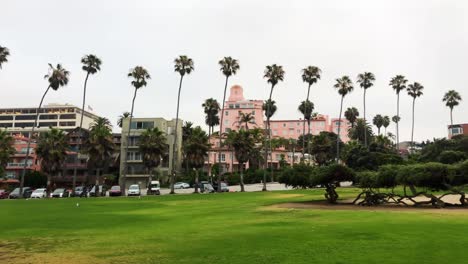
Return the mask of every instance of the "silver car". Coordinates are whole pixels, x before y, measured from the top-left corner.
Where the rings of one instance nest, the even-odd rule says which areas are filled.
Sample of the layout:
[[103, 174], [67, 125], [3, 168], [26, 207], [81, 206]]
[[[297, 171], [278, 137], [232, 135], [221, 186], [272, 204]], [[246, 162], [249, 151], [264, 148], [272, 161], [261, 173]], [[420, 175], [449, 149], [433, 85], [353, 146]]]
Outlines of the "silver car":
[[130, 186], [127, 192], [127, 195], [130, 196], [140, 196], [141, 194], [140, 188], [138, 184], [134, 184]]
[[32, 193], [30, 198], [46, 198], [47, 196], [47, 192], [46, 188], [41, 188], [34, 190]]
[[190, 188], [190, 185], [188, 183], [182, 182], [178, 182], [174, 184], [174, 189], [185, 189]]

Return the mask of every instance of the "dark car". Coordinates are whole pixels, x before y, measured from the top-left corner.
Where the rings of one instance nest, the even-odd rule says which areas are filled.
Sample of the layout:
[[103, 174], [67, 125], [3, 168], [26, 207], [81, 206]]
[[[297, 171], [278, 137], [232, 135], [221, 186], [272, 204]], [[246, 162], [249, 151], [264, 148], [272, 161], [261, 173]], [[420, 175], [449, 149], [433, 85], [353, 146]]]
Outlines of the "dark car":
[[211, 184], [207, 181], [201, 181], [198, 186], [199, 186], [200, 192], [205, 193], [205, 192], [208, 193], [214, 193], [215, 191], [215, 190]]
[[64, 188], [58, 188], [56, 189], [55, 189], [53, 193], [51, 195], [52, 198], [62, 198], [69, 197], [69, 191]]
[[86, 197], [87, 195], [87, 188], [83, 186], [79, 186], [75, 187], [75, 189], [74, 196], [77, 197]]
[[9, 195], [9, 194], [6, 190], [2, 189], [0, 189], [0, 199], [7, 199]]
[[[98, 188], [99, 192], [99, 196], [106, 196], [106, 190], [104, 186], [103, 185], [99, 185]], [[93, 186], [91, 190], [88, 192], [90, 193], [88, 193], [90, 197], [96, 197], [96, 186], [97, 185]]]
[[120, 196], [122, 195], [121, 188], [120, 186], [116, 185], [114, 187], [113, 185], [109, 191], [109, 196]]
[[[221, 182], [221, 192], [229, 192], [229, 189], [227, 184], [223, 182]], [[218, 189], [217, 181], [216, 183], [215, 181], [212, 185], [215, 191], [219, 190]]]
[[[9, 195], [9, 199], [16, 199], [20, 198], [20, 188], [15, 188]], [[30, 194], [34, 191], [29, 187], [23, 187], [23, 198], [28, 198], [32, 195]]]

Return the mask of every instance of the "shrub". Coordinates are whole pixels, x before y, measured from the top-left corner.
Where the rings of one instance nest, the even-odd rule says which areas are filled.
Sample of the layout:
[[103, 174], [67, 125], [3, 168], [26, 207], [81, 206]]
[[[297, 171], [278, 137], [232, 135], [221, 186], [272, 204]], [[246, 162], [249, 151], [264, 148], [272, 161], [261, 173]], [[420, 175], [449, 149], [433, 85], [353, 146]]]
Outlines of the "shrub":
[[339, 184], [339, 182], [346, 181], [355, 181], [355, 174], [353, 170], [343, 165], [339, 164], [333, 164], [326, 166], [320, 167], [314, 170], [311, 180], [311, 185], [313, 186], [320, 185], [325, 186], [326, 190], [325, 197], [329, 203], [336, 203], [339, 196], [336, 192], [336, 188]]
[[397, 184], [397, 179], [398, 171], [404, 166], [392, 165], [385, 165], [380, 167], [377, 175], [375, 180], [376, 188], [394, 188], [398, 183]]
[[368, 171], [363, 171], [361, 172], [357, 172], [356, 175], [355, 180], [355, 184], [359, 186], [360, 188], [364, 189], [368, 189], [375, 188], [376, 186], [376, 179], [378, 174], [376, 172]]
[[286, 168], [283, 171], [280, 175], [279, 180], [280, 183], [284, 183], [285, 185], [294, 187], [295, 188], [306, 188], [311, 187], [311, 176], [314, 169], [314, 168], [305, 164], [297, 164], [292, 167]]
[[453, 164], [462, 161], [466, 159], [466, 156], [464, 152], [458, 151], [449, 150], [441, 152], [438, 158], [439, 162], [446, 164]]

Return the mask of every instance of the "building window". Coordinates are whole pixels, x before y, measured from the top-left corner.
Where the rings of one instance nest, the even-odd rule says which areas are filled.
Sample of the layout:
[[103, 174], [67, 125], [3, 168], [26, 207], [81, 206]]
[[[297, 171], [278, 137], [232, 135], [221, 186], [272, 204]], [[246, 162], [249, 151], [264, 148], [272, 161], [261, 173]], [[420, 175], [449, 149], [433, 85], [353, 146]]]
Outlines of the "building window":
[[0, 116], [0, 120], [13, 120], [13, 116]]
[[239, 104], [235, 104], [235, 108], [240, 108], [240, 105]]
[[68, 126], [72, 127], [76, 126], [76, 122], [59, 122], [59, 125], [62, 126]]
[[229, 120], [224, 120], [224, 125], [229, 125]]
[[455, 135], [462, 134], [462, 131], [460, 127], [454, 127], [450, 129], [451, 135]]
[[286, 123], [283, 123], [283, 127], [286, 127]]
[[228, 116], [229, 114], [229, 112], [227, 111], [225, 111], [225, 116]]
[[132, 122], [131, 127], [131, 129], [143, 129], [154, 128], [154, 122], [152, 121], [135, 121], [137, 122]]
[[24, 123], [20, 123], [16, 122], [15, 125], [16, 128], [21, 128], [30, 127], [34, 126], [34, 123], [32, 122]]
[[221, 161], [223, 161], [224, 163], [225, 159], [225, 155], [223, 152], [221, 155]]
[[[227, 133], [231, 131], [231, 128], [226, 128], [225, 131]], [[219, 144], [216, 145], [219, 146]]]
[[279, 160], [277, 161], [281, 160], [281, 154], [276, 154], [276, 160]]
[[252, 115], [255, 115], [255, 111], [252, 111]]
[[76, 119], [76, 114], [62, 114], [61, 116], [60, 114], [60, 119]]
[[14, 125], [11, 123], [0, 123], [0, 127], [11, 127]]
[[300, 124], [301, 123], [297, 122], [297, 126], [300, 126]]
[[18, 115], [20, 116], [16, 116], [15, 119], [16, 120], [35, 120], [36, 116], [34, 115]]
[[57, 126], [57, 122], [40, 122], [39, 125], [39, 127], [55, 127]]
[[335, 125], [338, 126], [340, 125], [340, 121], [335, 121]]
[[233, 104], [229, 104], [229, 108], [232, 108], [230, 109], [234, 108], [234, 105]]
[[40, 115], [39, 118], [40, 120], [53, 119], [58, 119], [58, 116], [56, 115]]

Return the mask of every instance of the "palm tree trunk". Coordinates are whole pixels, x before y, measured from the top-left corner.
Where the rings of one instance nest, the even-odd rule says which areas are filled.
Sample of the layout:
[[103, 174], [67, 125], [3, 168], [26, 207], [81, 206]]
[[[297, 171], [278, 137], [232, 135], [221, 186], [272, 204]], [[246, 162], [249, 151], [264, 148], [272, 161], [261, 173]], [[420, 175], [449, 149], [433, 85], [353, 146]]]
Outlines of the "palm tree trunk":
[[[399, 150], [399, 120], [398, 120], [397, 119], [396, 126], [396, 140], [397, 138], [396, 146], [398, 152]], [[397, 118], [399, 119], [399, 97], [399, 93], [397, 93]]]
[[453, 118], [452, 114], [453, 110], [453, 107], [450, 107], [450, 113], [451, 127], [453, 126]]
[[[270, 111], [271, 99], [274, 87], [274, 85], [273, 83], [270, 92], [269, 98], [267, 106], [267, 127], [266, 127], [268, 134], [268, 140], [270, 143], [271, 145], [270, 130]], [[263, 186], [262, 191], [267, 191], [266, 182], [266, 171], [268, 168], [268, 162], [269, 150], [271, 153], [271, 146], [270, 144], [270, 149], [267, 149], [267, 147], [265, 143], [265, 168], [263, 178]]]
[[199, 193], [198, 189], [199, 181], [199, 176], [198, 171], [199, 170], [195, 169], [195, 188], [194, 193]]
[[[51, 178], [52, 178], [50, 174], [51, 173], [47, 173], [47, 185], [46, 183], [47, 189], [47, 197], [50, 197], [51, 191]], [[23, 196], [21, 195], [20, 195], [21, 197]]]
[[97, 169], [96, 172], [95, 187], [95, 197], [99, 197], [100, 195], [99, 181], [100, 173], [100, 169]]
[[211, 126], [209, 126], [208, 137], [209, 146], [208, 151], [208, 159], [207, 170], [207, 174], [211, 180], [211, 171], [210, 160], [210, 156], [211, 144], [209, 140], [210, 140], [211, 136]]
[[[378, 135], [380, 135], [380, 129], [382, 128], [378, 127]], [[365, 134], [367, 134], [366, 132]]]
[[303, 131], [302, 135], [303, 133], [302, 149], [302, 158], [304, 161], [305, 153], [305, 129], [306, 119], [304, 114], [303, 127]]
[[51, 86], [49, 85], [43, 95], [40, 101], [40, 103], [37, 109], [36, 110], [36, 114], [33, 127], [32, 128], [28, 138], [27, 148], [24, 163], [20, 181], [20, 195], [18, 196], [22, 197], [23, 193], [24, 181], [25, 173], [26, 175], [27, 163], [29, 158], [30, 150], [30, 146], [35, 129], [37, 125], [39, 114], [43, 101]]
[[132, 121], [133, 117], [134, 105], [138, 89], [135, 88], [134, 95], [132, 101], [131, 113], [130, 113], [128, 129], [127, 134], [127, 139], [125, 151], [125, 156], [124, 163], [123, 174], [121, 178], [121, 187], [122, 195], [125, 196], [125, 189], [126, 183], [125, 185], [126, 176], [128, 169], [127, 163], [128, 157], [128, 153], [130, 141], [130, 136]]
[[240, 169], [239, 167], [240, 171], [240, 182], [241, 192], [245, 192], [244, 186], [243, 175], [243, 163], [239, 163]]
[[183, 78], [183, 75], [181, 75], [179, 86], [177, 102], [176, 119], [175, 129], [174, 134], [173, 151], [172, 164], [172, 170], [170, 180], [170, 194], [175, 194], [174, 190], [174, 186], [176, 170], [177, 152], [178, 154], [177, 147], [177, 140], [178, 122], [179, 110], [180, 96]]
[[336, 160], [337, 164], [339, 162], [340, 152], [340, 137], [341, 121], [342, 109], [344, 96], [342, 96], [341, 100], [339, 116], [338, 130], [337, 141], [337, 153]]
[[413, 138], [414, 132], [414, 124], [415, 108], [415, 98], [416, 100], [415, 96], [413, 99], [412, 110], [412, 124], [411, 141], [411, 145], [414, 149], [414, 142]]
[[222, 107], [221, 108], [220, 130], [219, 131], [219, 144], [218, 163], [218, 167], [219, 171], [217, 177], [217, 183], [218, 185], [217, 192], [221, 192], [221, 157], [222, 147], [221, 149], [222, 143], [222, 131], [223, 125], [224, 111], [224, 107], [225, 103], [226, 93], [228, 82], [229, 77], [227, 75], [226, 77], [224, 91], [223, 96], [223, 100], [221, 103]]
[[[365, 127], [367, 126], [366, 119], [366, 90], [364, 87], [363, 104], [363, 114]], [[367, 146], [367, 129], [364, 129], [364, 141], [366, 148]], [[380, 132], [379, 133], [380, 135]]]
[[308, 120], [308, 139], [307, 143], [308, 157], [308, 162], [310, 166], [310, 164], [310, 140], [311, 136], [310, 135], [310, 120]]

